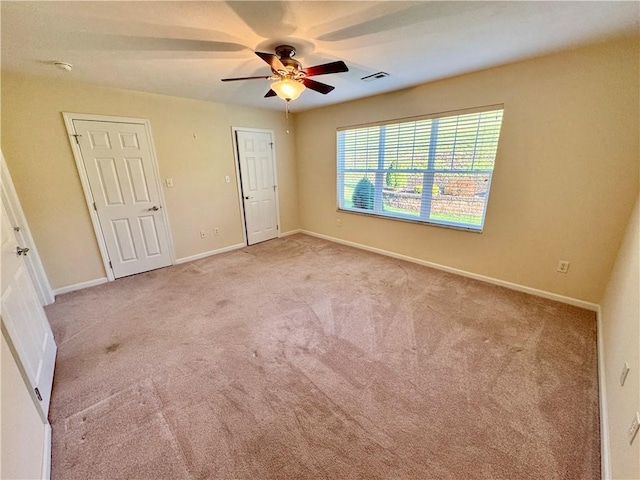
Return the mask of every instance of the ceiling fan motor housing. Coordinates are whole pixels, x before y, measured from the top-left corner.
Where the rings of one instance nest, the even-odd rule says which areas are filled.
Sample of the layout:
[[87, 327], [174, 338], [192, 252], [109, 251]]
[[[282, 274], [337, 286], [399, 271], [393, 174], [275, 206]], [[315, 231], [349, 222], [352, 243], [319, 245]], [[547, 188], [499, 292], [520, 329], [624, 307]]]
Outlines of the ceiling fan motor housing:
[[282, 59], [284, 58], [291, 57], [295, 56], [296, 52], [295, 48], [293, 46], [287, 45], [280, 45], [275, 48], [275, 51], [276, 55]]
[[280, 45], [275, 48], [275, 52], [278, 57], [283, 65], [287, 68], [288, 72], [283, 74], [291, 74], [296, 78], [298, 73], [301, 73], [302, 67], [300, 62], [292, 58], [296, 54], [295, 47], [288, 45]]

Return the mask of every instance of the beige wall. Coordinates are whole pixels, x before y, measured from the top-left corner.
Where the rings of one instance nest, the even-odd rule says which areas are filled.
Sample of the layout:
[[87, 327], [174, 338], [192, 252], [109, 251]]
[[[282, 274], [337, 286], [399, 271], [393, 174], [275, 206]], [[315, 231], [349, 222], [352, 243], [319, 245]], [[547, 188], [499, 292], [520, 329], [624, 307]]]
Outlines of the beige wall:
[[[640, 479], [640, 434], [631, 447], [628, 442], [627, 430], [633, 419], [634, 413], [640, 411], [640, 257], [640, 197], [638, 197], [635, 208], [629, 221], [626, 233], [601, 304], [602, 312], [602, 330], [605, 370], [607, 414], [608, 421], [612, 479]], [[620, 386], [619, 379], [625, 361], [629, 364], [630, 370], [624, 386]]]
[[[293, 135], [287, 135], [284, 111], [272, 111], [86, 85], [2, 73], [2, 145], [6, 160], [52, 287], [58, 288], [96, 279], [105, 275], [74, 160], [63, 121], [62, 112], [87, 113], [149, 119], [155, 143], [161, 179], [172, 177], [175, 187], [163, 187], [176, 257], [183, 258], [243, 242], [242, 223], [238, 198], [231, 130], [232, 126], [270, 129], [275, 130], [282, 232], [298, 228], [298, 207]], [[224, 175], [231, 175], [232, 183], [225, 184]], [[200, 239], [200, 229], [207, 232], [207, 238]], [[214, 227], [220, 228], [220, 236], [213, 236]]]
[[[172, 177], [176, 187], [164, 190], [176, 257], [183, 258], [242, 242], [242, 227], [237, 196], [230, 127], [239, 126], [275, 129], [276, 136], [282, 232], [298, 227], [511, 282], [598, 303], [638, 187], [638, 38], [605, 44], [471, 74], [376, 97], [296, 114], [296, 128], [287, 136], [283, 112], [270, 111], [6, 74], [2, 75], [2, 140], [5, 156], [53, 288], [59, 288], [105, 276], [62, 119], [62, 111], [149, 118], [154, 136], [161, 178]], [[484, 232], [479, 234], [335, 212], [335, 127], [498, 103], [505, 103], [503, 128]], [[557, 274], [555, 268], [559, 259], [571, 261], [568, 275]], [[204, 240], [198, 236], [201, 229], [210, 233]], [[230, 185], [223, 182], [226, 174], [234, 179]], [[210, 234], [217, 225], [222, 235]], [[336, 218], [342, 218], [342, 228], [336, 227]]]
[[[639, 165], [638, 125], [639, 121], [639, 77], [638, 40], [634, 38], [554, 55], [445, 80], [397, 92], [302, 113], [296, 115], [298, 172], [301, 224], [304, 229], [483, 275], [595, 303], [599, 302], [638, 189]], [[338, 127], [493, 104], [504, 104], [504, 120], [484, 230], [482, 234], [336, 212], [336, 169], [335, 134]], [[555, 273], [559, 259], [572, 262], [568, 275]], [[336, 227], [336, 218], [342, 219], [342, 227]]]
[[0, 346], [2, 389], [0, 399], [1, 430], [0, 471], [0, 479], [34, 479], [41, 478], [43, 456], [44, 452], [45, 426], [23, 380], [4, 336], [0, 334], [2, 338]]

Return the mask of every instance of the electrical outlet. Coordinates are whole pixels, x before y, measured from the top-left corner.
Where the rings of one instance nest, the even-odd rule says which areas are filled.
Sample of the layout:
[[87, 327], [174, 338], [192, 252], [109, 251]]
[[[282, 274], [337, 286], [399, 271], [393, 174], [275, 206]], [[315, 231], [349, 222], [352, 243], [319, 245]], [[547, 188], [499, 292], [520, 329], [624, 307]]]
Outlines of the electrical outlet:
[[220, 231], [219, 233], [219, 229], [220, 228], [216, 227], [214, 229], [214, 235], [217, 235], [215, 236], [219, 235]]
[[337, 227], [341, 227], [341, 219], [336, 219], [336, 225]]
[[625, 362], [620, 376], [620, 385], [623, 387], [630, 369], [628, 364], [629, 363]]
[[640, 427], [640, 413], [636, 412], [633, 420], [628, 430], [628, 434], [629, 444], [631, 445], [637, 435], [638, 431]]
[[202, 238], [202, 239], [206, 237], [206, 232], [204, 231], [200, 231], [200, 238]]
[[566, 261], [560, 260], [557, 267], [557, 272], [563, 273], [567, 273], [569, 269], [570, 263], [569, 261]]

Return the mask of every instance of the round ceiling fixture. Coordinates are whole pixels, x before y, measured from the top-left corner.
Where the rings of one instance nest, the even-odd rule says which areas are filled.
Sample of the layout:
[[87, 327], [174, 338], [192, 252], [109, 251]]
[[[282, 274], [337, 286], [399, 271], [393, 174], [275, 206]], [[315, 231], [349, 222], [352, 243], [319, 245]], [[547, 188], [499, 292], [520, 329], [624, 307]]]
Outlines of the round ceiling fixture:
[[54, 64], [58, 69], [66, 71], [71, 71], [73, 66], [70, 64], [69, 63], [56, 61]]

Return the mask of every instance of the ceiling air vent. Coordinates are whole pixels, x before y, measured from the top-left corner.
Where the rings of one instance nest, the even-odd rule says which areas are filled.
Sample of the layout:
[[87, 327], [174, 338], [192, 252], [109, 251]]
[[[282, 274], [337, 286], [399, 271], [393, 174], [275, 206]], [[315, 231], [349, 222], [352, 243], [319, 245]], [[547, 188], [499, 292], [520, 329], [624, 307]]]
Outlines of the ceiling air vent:
[[383, 78], [389, 76], [389, 74], [385, 72], [379, 72], [368, 76], [362, 77], [361, 80], [368, 82], [369, 82]]

